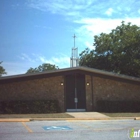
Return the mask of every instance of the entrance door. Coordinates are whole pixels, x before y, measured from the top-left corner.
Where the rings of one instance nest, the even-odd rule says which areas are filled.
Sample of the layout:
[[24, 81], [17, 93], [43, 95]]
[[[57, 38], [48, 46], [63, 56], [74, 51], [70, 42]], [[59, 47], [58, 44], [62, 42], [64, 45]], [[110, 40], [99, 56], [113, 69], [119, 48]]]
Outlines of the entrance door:
[[65, 81], [66, 89], [65, 87], [66, 91], [65, 89], [66, 95], [65, 93], [66, 97], [66, 107], [67, 111], [85, 111], [86, 109], [85, 88], [85, 75], [81, 74], [74, 74], [72, 75], [68, 75], [64, 78], [66, 79]]

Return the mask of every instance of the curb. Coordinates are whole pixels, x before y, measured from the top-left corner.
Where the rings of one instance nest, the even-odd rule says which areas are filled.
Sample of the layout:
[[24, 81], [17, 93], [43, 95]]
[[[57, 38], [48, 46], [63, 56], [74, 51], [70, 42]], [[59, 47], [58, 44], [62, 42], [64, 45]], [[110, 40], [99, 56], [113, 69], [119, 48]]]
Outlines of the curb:
[[71, 120], [110, 120], [107, 118], [101, 118], [103, 119], [99, 118], [31, 118], [30, 121], [58, 121]]
[[124, 120], [128, 119], [135, 120], [140, 120], [140, 117], [134, 117], [136, 118], [132, 117], [112, 117], [108, 118], [26, 118], [28, 119], [24, 118], [23, 119], [19, 118], [6, 118], [0, 119], [0, 122], [23, 122], [38, 121], [66, 121], [70, 120], [74, 121], [83, 120], [88, 120], [86, 121], [91, 120]]
[[129, 119], [133, 120], [136, 118], [132, 117], [112, 117], [108, 118], [31, 118], [30, 121], [60, 121], [71, 120], [75, 121], [74, 120], [76, 121], [81, 120], [124, 120]]
[[8, 118], [10, 119], [4, 118], [6, 119], [0, 119], [0, 122], [27, 122], [32, 121], [30, 119], [26, 119], [16, 118]]
[[140, 117], [136, 117], [136, 118], [133, 119], [135, 120], [140, 120]]
[[136, 118], [132, 117], [111, 117], [112, 120], [116, 120], [114, 119], [118, 120], [129, 119], [135, 120], [134, 119]]
[[110, 118], [33, 118], [27, 119], [13, 118], [7, 118], [9, 119], [5, 118], [4, 119], [0, 119], [0, 122], [23, 122], [38, 121], [64, 121], [71, 120], [75, 121], [82, 120], [110, 120]]

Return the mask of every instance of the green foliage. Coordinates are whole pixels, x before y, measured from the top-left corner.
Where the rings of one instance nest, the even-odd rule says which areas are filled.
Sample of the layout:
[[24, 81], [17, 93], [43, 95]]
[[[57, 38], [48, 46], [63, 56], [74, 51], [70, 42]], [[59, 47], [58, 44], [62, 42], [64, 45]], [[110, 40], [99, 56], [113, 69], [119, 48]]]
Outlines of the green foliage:
[[94, 42], [95, 50], [93, 50], [85, 49], [80, 55], [80, 65], [99, 69], [117, 73], [133, 76], [140, 77], [140, 27], [139, 27], [135, 25], [131, 25], [131, 23], [128, 23], [126, 26], [123, 21], [122, 24], [114, 29], [108, 34], [102, 33], [98, 36], [94, 36]]
[[[2, 66], [0, 66], [0, 78], [3, 74], [7, 74], [5, 70]], [[3, 62], [0, 62], [1, 65], [2, 63]]]
[[38, 100], [36, 101], [1, 101], [0, 104], [0, 114], [27, 114], [42, 113], [56, 113], [60, 112], [60, 110], [58, 102], [55, 100]]
[[140, 101], [131, 101], [133, 100], [129, 101], [125, 101], [125, 100], [122, 101], [118, 100], [120, 101], [115, 100], [109, 101], [111, 100], [100, 100], [98, 101], [97, 102], [97, 107], [96, 111], [101, 112], [115, 112], [113, 113], [118, 112], [140, 112]]
[[44, 72], [44, 71], [53, 70], [59, 69], [58, 66], [53, 65], [48, 63], [43, 63], [45, 64], [39, 65], [39, 66], [35, 68], [31, 68], [28, 70], [27, 70], [26, 74], [31, 73]]

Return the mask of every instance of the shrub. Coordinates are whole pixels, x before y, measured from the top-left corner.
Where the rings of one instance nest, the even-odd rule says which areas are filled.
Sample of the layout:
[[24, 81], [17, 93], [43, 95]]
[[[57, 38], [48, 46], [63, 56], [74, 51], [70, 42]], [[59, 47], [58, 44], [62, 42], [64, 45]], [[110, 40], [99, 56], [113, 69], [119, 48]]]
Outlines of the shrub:
[[101, 101], [97, 101], [97, 111], [102, 112], [140, 112], [140, 101], [124, 101], [126, 100], [122, 101], [113, 101], [103, 100], [99, 100]]
[[54, 113], [61, 112], [60, 110], [58, 101], [54, 100], [36, 100], [34, 101], [1, 101], [0, 104], [0, 114], [27, 114], [48, 113]]

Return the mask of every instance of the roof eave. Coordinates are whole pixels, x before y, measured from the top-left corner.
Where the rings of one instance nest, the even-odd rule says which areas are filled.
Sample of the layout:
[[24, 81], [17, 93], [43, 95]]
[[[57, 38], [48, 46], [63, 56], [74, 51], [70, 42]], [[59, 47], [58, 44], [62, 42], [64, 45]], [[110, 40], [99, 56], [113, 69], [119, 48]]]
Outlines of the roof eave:
[[120, 78], [124, 79], [129, 80], [140, 82], [140, 78], [132, 77], [133, 76], [128, 76], [120, 74], [112, 73], [114, 72], [109, 72], [105, 71], [92, 68], [79, 66], [80, 67], [65, 68], [63, 69], [53, 70], [45, 72], [38, 73], [28, 74], [23, 74], [11, 76], [5, 76], [0, 78], [0, 80], [12, 79], [25, 77], [44, 75], [49, 74], [47, 75], [55, 73], [60, 73], [68, 71], [80, 70], [85, 71], [92, 73], [103, 75], [109, 76], [113, 77]]

